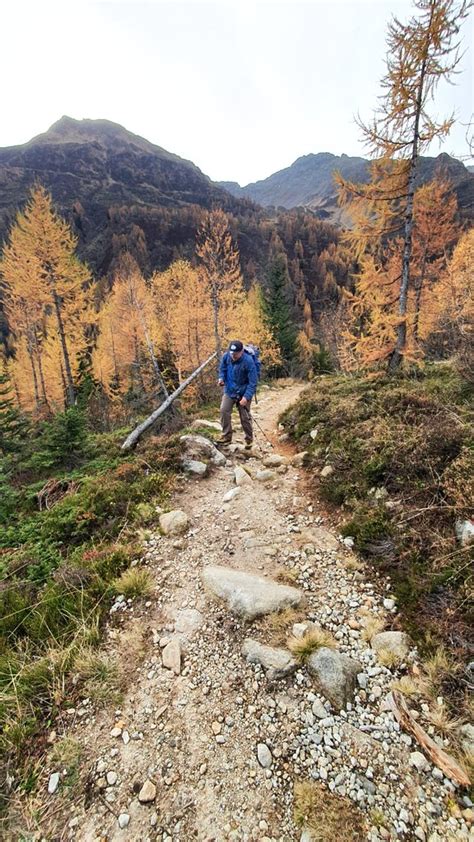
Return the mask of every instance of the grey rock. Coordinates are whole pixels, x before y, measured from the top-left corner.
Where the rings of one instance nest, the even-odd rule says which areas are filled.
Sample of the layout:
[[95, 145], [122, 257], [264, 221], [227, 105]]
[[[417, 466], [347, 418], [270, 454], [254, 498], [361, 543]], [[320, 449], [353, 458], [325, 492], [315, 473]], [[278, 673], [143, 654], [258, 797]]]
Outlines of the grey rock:
[[118, 780], [118, 776], [116, 772], [114, 771], [109, 771], [106, 776], [107, 782], [109, 786], [114, 786]]
[[224, 503], [229, 502], [232, 500], [241, 493], [241, 488], [237, 486], [237, 487], [234, 488], [230, 490], [224, 495], [223, 500]]
[[330, 476], [334, 473], [334, 469], [331, 465], [327, 465], [321, 470], [320, 475], [322, 478], [326, 478]]
[[187, 530], [189, 523], [189, 519], [186, 513], [180, 510], [174, 510], [160, 515], [159, 520], [160, 530], [166, 535], [174, 535], [183, 533]]
[[206, 463], [196, 460], [183, 460], [181, 464], [185, 472], [189, 474], [200, 478], [205, 477], [208, 471], [208, 467]]
[[375, 635], [371, 640], [371, 647], [374, 651], [387, 650], [389, 651], [402, 660], [406, 657], [409, 651], [410, 640], [407, 634], [403, 632], [393, 631], [386, 631]]
[[429, 769], [430, 765], [426, 758], [421, 752], [416, 751], [411, 753], [410, 752], [409, 761], [410, 765], [414, 766], [418, 771], [424, 771]]
[[257, 758], [259, 763], [263, 768], [268, 769], [272, 766], [273, 760], [271, 752], [267, 745], [264, 743], [259, 743], [257, 746]]
[[296, 454], [292, 457], [291, 462], [292, 466], [297, 467], [302, 467], [305, 463], [307, 459], [308, 455], [308, 451], [303, 451]]
[[296, 670], [297, 664], [290, 652], [282, 648], [274, 648], [263, 644], [251, 638], [246, 638], [243, 644], [242, 651], [248, 662], [261, 664], [266, 671], [269, 680], [277, 680], [285, 677]]
[[322, 693], [334, 707], [340, 709], [346, 706], [348, 702], [352, 701], [356, 687], [358, 673], [362, 671], [361, 664], [346, 655], [325, 647], [321, 647], [308, 658], [307, 664], [308, 670], [315, 678], [319, 688]]
[[118, 817], [118, 824], [121, 829], [125, 829], [129, 824], [130, 820], [130, 815], [126, 813], [121, 813]]
[[252, 482], [252, 478], [248, 472], [244, 468], [240, 466], [236, 466], [234, 470], [234, 481], [237, 486], [241, 486]]
[[60, 776], [60, 772], [55, 772], [50, 775], [48, 783], [48, 794], [54, 794], [58, 788], [59, 784]]
[[462, 547], [463, 546], [468, 546], [474, 542], [474, 521], [470, 519], [462, 520], [458, 519], [455, 524], [455, 528], [456, 536]]
[[179, 675], [181, 671], [181, 659], [182, 655], [180, 642], [176, 637], [168, 643], [162, 651], [162, 661], [164, 667], [173, 671], [177, 675]]
[[284, 609], [288, 607], [298, 605], [302, 598], [302, 593], [295, 588], [279, 584], [242, 570], [234, 570], [226, 567], [216, 566], [209, 566], [204, 569], [202, 574], [204, 583], [215, 595], [226, 601], [230, 610], [237, 615], [250, 619]]
[[204, 419], [196, 419], [192, 422], [191, 427], [195, 429], [198, 428], [207, 428], [221, 433], [222, 430], [219, 422], [215, 422]]
[[175, 621], [175, 631], [184, 635], [189, 638], [200, 629], [204, 622], [204, 618], [200, 611], [191, 608], [189, 609], [182, 609], [177, 613]]
[[156, 797], [156, 787], [154, 783], [148, 779], [144, 783], [138, 795], [138, 799], [140, 803], [149, 803], [154, 801]]
[[267, 468], [276, 468], [287, 463], [284, 457], [278, 454], [271, 454], [264, 457], [263, 461], [263, 465]]
[[225, 466], [226, 458], [215, 446], [212, 441], [200, 435], [185, 435], [180, 437], [180, 441], [186, 454], [190, 458], [200, 460], [206, 459], [216, 466]]
[[322, 702], [316, 698], [312, 705], [312, 713], [319, 719], [325, 719], [328, 713]]
[[255, 479], [261, 482], [266, 482], [275, 481], [278, 475], [273, 471], [269, 469], [262, 469], [256, 472]]
[[470, 723], [466, 723], [457, 728], [457, 733], [463, 749], [468, 755], [474, 755], [474, 725]]

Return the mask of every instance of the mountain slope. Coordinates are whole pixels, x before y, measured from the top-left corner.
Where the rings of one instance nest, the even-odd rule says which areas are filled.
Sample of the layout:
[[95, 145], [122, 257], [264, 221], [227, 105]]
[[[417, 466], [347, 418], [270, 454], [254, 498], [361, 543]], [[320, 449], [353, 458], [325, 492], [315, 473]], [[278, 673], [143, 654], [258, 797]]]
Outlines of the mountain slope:
[[[288, 209], [302, 206], [314, 211], [323, 218], [330, 218], [334, 221], [340, 221], [341, 213], [337, 206], [337, 197], [334, 174], [337, 170], [347, 179], [359, 182], [369, 181], [369, 161], [361, 157], [337, 156], [330, 153], [307, 154], [299, 158], [290, 166], [275, 173], [263, 180], [241, 187], [234, 182], [220, 182], [220, 185], [237, 197], [250, 199], [264, 206], [284, 207]], [[432, 179], [437, 172], [445, 175], [453, 182], [464, 216], [474, 217], [474, 177], [461, 162], [444, 153], [435, 158], [421, 158], [419, 166], [419, 184]]]
[[63, 117], [46, 132], [19, 146], [0, 149], [0, 247], [13, 221], [17, 211], [25, 202], [33, 183], [40, 182], [49, 190], [59, 211], [74, 226], [79, 238], [79, 252], [99, 275], [106, 272], [120, 250], [129, 249], [145, 271], [167, 265], [172, 258], [175, 250], [194, 237], [202, 210], [217, 206], [237, 215], [249, 208], [249, 202], [236, 199], [216, 185], [192, 163], [181, 158], [107, 120], [79, 120]]

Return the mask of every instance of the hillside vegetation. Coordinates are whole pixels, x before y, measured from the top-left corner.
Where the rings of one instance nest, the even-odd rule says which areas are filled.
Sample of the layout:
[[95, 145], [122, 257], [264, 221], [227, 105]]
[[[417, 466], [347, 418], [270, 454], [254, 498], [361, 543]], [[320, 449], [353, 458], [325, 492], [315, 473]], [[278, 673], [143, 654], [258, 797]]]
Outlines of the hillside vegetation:
[[471, 548], [463, 545], [456, 539], [456, 526], [470, 517], [473, 494], [473, 476], [472, 387], [447, 365], [436, 365], [390, 378], [383, 375], [321, 377], [306, 391], [296, 406], [286, 411], [281, 420], [291, 437], [307, 450], [315, 491], [331, 508], [340, 521], [342, 535], [354, 537], [356, 550], [380, 571], [389, 574], [409, 631], [428, 654], [442, 644], [457, 663], [445, 678], [446, 686], [441, 688], [459, 701], [466, 691], [469, 676], [465, 670], [469, 650], [470, 600], [472, 589]]

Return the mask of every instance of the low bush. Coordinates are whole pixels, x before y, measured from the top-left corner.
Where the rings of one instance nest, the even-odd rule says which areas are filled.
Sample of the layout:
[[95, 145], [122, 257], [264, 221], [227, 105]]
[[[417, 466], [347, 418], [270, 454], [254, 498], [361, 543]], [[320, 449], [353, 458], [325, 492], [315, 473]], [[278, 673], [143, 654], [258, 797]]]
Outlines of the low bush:
[[[314, 471], [315, 490], [330, 506], [343, 506], [342, 534], [354, 537], [356, 549], [380, 570], [389, 573], [408, 629], [425, 651], [444, 642], [459, 664], [468, 656], [470, 641], [470, 550], [456, 541], [455, 521], [471, 518], [474, 495], [474, 457], [472, 423], [472, 386], [447, 364], [436, 364], [390, 377], [383, 375], [322, 377], [304, 392], [297, 404], [287, 410], [280, 419], [286, 430], [309, 454], [309, 469]], [[450, 681], [450, 697], [459, 699], [463, 692], [463, 679]], [[320, 477], [320, 470], [329, 463], [334, 471], [324, 479]], [[316, 438], [309, 434], [316, 429]]]

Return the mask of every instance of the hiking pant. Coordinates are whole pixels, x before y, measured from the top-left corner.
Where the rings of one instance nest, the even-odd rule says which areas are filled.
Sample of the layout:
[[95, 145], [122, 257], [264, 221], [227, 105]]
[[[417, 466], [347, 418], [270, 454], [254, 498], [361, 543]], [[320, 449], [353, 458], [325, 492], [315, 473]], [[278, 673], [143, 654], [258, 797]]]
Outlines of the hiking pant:
[[242, 406], [234, 399], [225, 394], [222, 398], [220, 410], [220, 416], [223, 435], [223, 439], [230, 442], [232, 438], [232, 425], [231, 421], [232, 409], [236, 403], [239, 414], [241, 424], [245, 437], [246, 444], [252, 443], [253, 439], [252, 419], [250, 413], [250, 400], [246, 406]]

